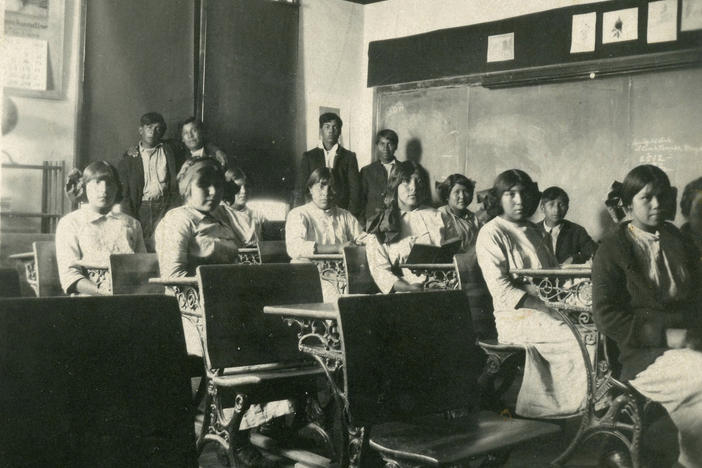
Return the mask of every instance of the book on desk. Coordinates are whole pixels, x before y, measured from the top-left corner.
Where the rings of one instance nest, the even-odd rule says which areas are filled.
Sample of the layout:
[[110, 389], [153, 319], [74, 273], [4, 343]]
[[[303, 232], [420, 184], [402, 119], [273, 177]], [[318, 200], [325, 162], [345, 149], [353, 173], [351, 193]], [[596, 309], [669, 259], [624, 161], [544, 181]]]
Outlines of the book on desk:
[[424, 244], [414, 244], [404, 264], [430, 264], [453, 263], [453, 257], [459, 250], [461, 246], [461, 238], [452, 238], [447, 240], [439, 246]]

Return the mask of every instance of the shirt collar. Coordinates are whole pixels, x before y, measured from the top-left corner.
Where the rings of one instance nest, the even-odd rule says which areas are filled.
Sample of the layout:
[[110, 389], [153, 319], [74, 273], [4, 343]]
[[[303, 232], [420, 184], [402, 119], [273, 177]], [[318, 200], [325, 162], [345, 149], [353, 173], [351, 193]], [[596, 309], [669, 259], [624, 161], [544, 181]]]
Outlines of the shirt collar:
[[320, 208], [312, 201], [310, 201], [309, 204], [311, 210], [321, 215], [327, 216], [331, 216], [335, 214], [336, 212], [336, 206], [334, 205], [330, 208], [326, 210], [324, 210]]
[[202, 157], [204, 152], [204, 145], [198, 149], [194, 151], [191, 151], [191, 156], [194, 157]]
[[641, 239], [651, 242], [660, 241], [660, 231], [658, 230], [652, 233], [646, 231], [639, 228], [632, 223], [628, 223], [628, 228], [632, 235]]
[[139, 141], [138, 148], [140, 153], [143, 151], [151, 152], [152, 153], [159, 149], [163, 146], [163, 142], [161, 142], [157, 145], [152, 148], [145, 148], [142, 143], [143, 142]]
[[112, 210], [105, 214], [101, 214], [95, 211], [86, 204], [82, 208], [84, 218], [88, 223], [93, 223], [101, 219], [117, 218], [117, 213]]
[[319, 142], [319, 147], [325, 154], [336, 154], [338, 150], [339, 146], [339, 145], [338, 141], [331, 149], [327, 150], [324, 146], [322, 141]]

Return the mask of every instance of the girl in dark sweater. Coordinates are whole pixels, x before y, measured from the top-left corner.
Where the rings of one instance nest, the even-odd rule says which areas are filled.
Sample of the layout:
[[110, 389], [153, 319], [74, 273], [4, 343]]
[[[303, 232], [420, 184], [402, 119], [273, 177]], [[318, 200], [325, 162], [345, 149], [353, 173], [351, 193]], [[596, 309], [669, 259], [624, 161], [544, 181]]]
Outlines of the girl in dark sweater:
[[622, 377], [644, 396], [663, 405], [678, 428], [680, 451], [678, 463], [686, 467], [702, 467], [702, 353], [700, 349], [700, 329], [702, 310], [700, 255], [694, 245], [666, 220], [675, 204], [674, 193], [666, 174], [656, 166], [645, 165], [634, 168], [626, 177], [621, 188], [621, 204], [632, 220], [622, 224], [603, 241], [595, 257], [593, 267], [593, 312], [598, 329], [617, 342], [621, 353]]

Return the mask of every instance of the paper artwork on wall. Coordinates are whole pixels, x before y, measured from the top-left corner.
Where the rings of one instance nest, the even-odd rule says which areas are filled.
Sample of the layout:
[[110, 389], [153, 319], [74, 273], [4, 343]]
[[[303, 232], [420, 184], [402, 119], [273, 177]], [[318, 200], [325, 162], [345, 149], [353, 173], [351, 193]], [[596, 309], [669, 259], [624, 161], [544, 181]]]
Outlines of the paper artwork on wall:
[[596, 27], [596, 12], [592, 12], [590, 13], [573, 15], [572, 20], [572, 28], [570, 53], [591, 52], [595, 51]]
[[688, 31], [702, 29], [702, 0], [683, 0], [682, 4], [681, 27], [681, 31]]
[[605, 12], [603, 16], [602, 44], [628, 41], [638, 39], [638, 8], [630, 8], [620, 10]]
[[677, 0], [661, 0], [648, 3], [647, 43], [655, 43], [673, 41], [677, 39]]
[[514, 60], [514, 32], [505, 34], [489, 36], [488, 39], [487, 62], [494, 62]]

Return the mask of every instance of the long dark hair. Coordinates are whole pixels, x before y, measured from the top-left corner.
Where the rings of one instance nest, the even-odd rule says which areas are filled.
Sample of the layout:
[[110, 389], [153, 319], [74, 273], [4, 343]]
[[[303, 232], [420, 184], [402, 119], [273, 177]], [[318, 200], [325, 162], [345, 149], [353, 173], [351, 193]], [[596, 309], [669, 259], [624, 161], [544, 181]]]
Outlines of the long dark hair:
[[[408, 182], [415, 175], [419, 185], [417, 193], [422, 198], [426, 193], [422, 176], [421, 169], [410, 161], [397, 161], [395, 165], [394, 169], [387, 184], [386, 196], [384, 201], [386, 208], [398, 208], [397, 195], [398, 187], [404, 182]], [[420, 206], [425, 200], [421, 199], [419, 202]]]
[[664, 219], [674, 219], [676, 208], [675, 204], [677, 192], [675, 188], [671, 186], [670, 181], [665, 172], [656, 166], [650, 165], [640, 165], [631, 170], [627, 175], [621, 185], [621, 202], [625, 208], [630, 208], [635, 195], [648, 185], [651, 184], [653, 192], [652, 194], [658, 197], [664, 211]]

